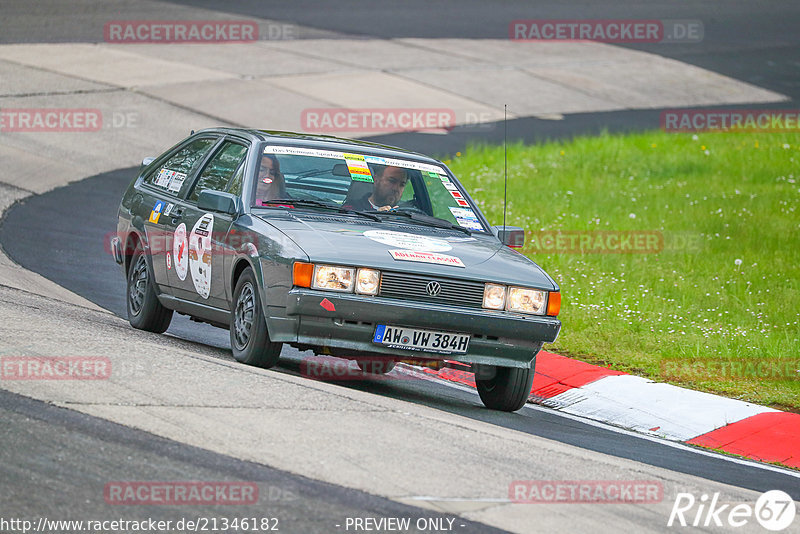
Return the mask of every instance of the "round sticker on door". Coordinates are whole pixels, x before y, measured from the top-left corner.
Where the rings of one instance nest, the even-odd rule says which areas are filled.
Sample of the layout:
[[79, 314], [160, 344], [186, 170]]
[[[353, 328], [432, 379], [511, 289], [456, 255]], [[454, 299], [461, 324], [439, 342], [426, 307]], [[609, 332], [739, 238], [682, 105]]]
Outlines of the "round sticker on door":
[[431, 252], [444, 252], [452, 249], [452, 246], [446, 241], [419, 235], [400, 232], [377, 230], [364, 231], [364, 236], [374, 241], [388, 245], [409, 250]]
[[189, 237], [189, 265], [194, 286], [198, 294], [204, 298], [208, 298], [210, 293], [211, 279], [212, 256], [211, 239], [211, 233], [213, 229], [214, 219], [213, 214], [205, 214], [196, 222]]
[[188, 248], [186, 228], [185, 224], [181, 223], [176, 229], [174, 233], [172, 256], [174, 257], [175, 271], [181, 281], [186, 279], [188, 268]]

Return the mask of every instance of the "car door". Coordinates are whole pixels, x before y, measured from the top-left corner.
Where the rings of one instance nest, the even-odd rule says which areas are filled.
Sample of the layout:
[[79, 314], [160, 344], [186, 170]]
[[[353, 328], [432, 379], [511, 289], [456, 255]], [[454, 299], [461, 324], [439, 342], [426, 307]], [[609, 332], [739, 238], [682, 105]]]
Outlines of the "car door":
[[171, 249], [174, 229], [171, 214], [179, 200], [179, 195], [187, 178], [218, 140], [218, 137], [204, 137], [190, 140], [168, 155], [146, 175], [139, 190], [142, 196], [140, 203], [144, 225], [151, 256], [154, 279], [160, 287], [171, 286], [169, 271], [172, 267]]
[[[176, 267], [172, 280], [175, 285], [175, 296], [201, 304], [221, 309], [228, 309], [226, 286], [225, 257], [232, 252], [226, 241], [234, 219], [229, 215], [216, 212], [204, 212], [197, 207], [197, 200], [203, 190], [227, 191], [239, 183], [240, 190], [248, 147], [245, 141], [227, 139], [216, 148], [213, 154], [203, 165], [186, 197], [176, 208], [180, 210], [181, 222], [175, 231]], [[180, 272], [178, 268], [178, 258], [181, 262]]]

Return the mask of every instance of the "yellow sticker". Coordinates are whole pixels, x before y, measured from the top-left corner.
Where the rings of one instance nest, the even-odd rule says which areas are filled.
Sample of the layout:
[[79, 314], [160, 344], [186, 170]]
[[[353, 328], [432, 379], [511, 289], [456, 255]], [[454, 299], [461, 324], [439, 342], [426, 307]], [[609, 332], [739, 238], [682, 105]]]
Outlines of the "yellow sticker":
[[149, 218], [149, 222], [156, 224], [158, 223], [160, 216], [164, 208], [165, 203], [162, 201], [156, 201], [156, 202], [152, 210]]

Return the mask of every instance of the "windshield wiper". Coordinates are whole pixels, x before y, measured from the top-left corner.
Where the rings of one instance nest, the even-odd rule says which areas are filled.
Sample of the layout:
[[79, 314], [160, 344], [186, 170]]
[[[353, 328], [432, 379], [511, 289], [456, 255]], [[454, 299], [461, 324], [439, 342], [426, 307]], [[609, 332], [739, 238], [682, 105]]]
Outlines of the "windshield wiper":
[[328, 203], [316, 200], [302, 199], [291, 199], [285, 198], [283, 199], [274, 199], [263, 201], [263, 204], [267, 204], [288, 205], [306, 207], [316, 207], [333, 210], [341, 213], [356, 214], [368, 219], [380, 222], [380, 218], [372, 214], [341, 207], [332, 203]]
[[468, 235], [472, 235], [470, 229], [454, 224], [447, 220], [425, 214], [421, 214], [414, 212], [402, 210], [376, 211], [370, 211], [369, 214], [390, 215], [402, 216], [418, 224], [434, 227], [458, 230], [467, 234]]

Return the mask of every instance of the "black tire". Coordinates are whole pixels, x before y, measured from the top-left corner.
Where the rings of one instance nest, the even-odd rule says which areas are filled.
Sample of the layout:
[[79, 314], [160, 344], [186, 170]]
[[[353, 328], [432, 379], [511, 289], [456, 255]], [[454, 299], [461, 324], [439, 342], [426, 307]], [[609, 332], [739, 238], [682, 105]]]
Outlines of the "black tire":
[[239, 362], [263, 368], [271, 368], [278, 363], [283, 343], [275, 343], [270, 340], [261, 303], [258, 293], [258, 287], [253, 270], [249, 266], [241, 274], [235, 286], [231, 310], [230, 333], [231, 344], [234, 358]]
[[163, 333], [168, 329], [173, 315], [173, 311], [164, 307], [158, 300], [154, 287], [154, 280], [141, 245], [138, 245], [135, 250], [131, 259], [127, 282], [127, 311], [130, 324], [135, 328], [156, 333]]
[[375, 359], [377, 360], [356, 360], [358, 366], [363, 372], [371, 374], [384, 374], [388, 373], [394, 369], [396, 362], [393, 360]]
[[531, 392], [535, 369], [535, 357], [529, 368], [517, 368], [483, 365], [475, 365], [475, 381], [481, 399], [485, 406], [490, 409], [509, 412], [517, 411], [524, 406]]

